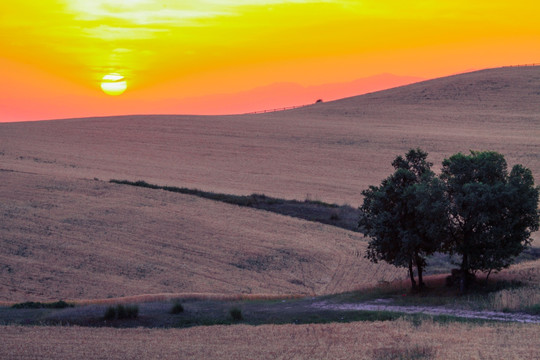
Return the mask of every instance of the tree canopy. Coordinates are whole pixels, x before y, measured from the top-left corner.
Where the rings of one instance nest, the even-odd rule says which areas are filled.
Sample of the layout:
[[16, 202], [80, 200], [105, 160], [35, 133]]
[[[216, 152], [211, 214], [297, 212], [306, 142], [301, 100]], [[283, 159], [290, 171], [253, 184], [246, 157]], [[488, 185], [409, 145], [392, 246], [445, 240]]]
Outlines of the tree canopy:
[[470, 156], [459, 153], [443, 161], [441, 179], [445, 182], [449, 204], [448, 223], [449, 235], [444, 246], [447, 251], [462, 255], [461, 270], [465, 273], [473, 273], [477, 271], [485, 271], [500, 270], [509, 266], [512, 262], [530, 243], [530, 233], [539, 229], [538, 204], [539, 188], [534, 186], [534, 181], [530, 170], [516, 164], [509, 174], [504, 156], [495, 152], [471, 152]]
[[442, 184], [431, 170], [431, 163], [427, 162], [427, 154], [419, 149], [408, 151], [405, 158], [399, 156], [391, 163], [395, 169], [395, 173], [384, 180], [380, 186], [373, 186], [362, 192], [364, 196], [364, 202], [360, 209], [361, 213], [359, 225], [363, 230], [364, 234], [371, 237], [368, 247], [366, 257], [375, 263], [382, 260], [399, 267], [408, 267], [412, 288], [417, 287], [413, 272], [413, 267], [417, 268], [420, 289], [424, 286], [422, 278], [422, 271], [426, 264], [426, 257], [438, 250], [439, 246], [438, 240], [444, 230], [432, 224], [437, 218], [446, 214]]
[[531, 171], [520, 165], [515, 165], [509, 174], [504, 156], [495, 152], [472, 152], [468, 155], [458, 153], [443, 161], [441, 175], [437, 177], [431, 170], [432, 164], [427, 161], [427, 153], [419, 149], [412, 149], [404, 157], [398, 156], [392, 163], [395, 171], [378, 186], [372, 186], [362, 192], [364, 196], [359, 224], [365, 235], [370, 237], [366, 257], [375, 263], [382, 260], [399, 267], [408, 267], [412, 288], [417, 288], [412, 267], [417, 269], [420, 289], [423, 287], [422, 272], [426, 265], [426, 257], [438, 251], [461, 256], [461, 273], [465, 287], [469, 274], [479, 271], [489, 272], [507, 267], [530, 243], [530, 234], [539, 229], [539, 215], [538, 208], [539, 188], [535, 187]]

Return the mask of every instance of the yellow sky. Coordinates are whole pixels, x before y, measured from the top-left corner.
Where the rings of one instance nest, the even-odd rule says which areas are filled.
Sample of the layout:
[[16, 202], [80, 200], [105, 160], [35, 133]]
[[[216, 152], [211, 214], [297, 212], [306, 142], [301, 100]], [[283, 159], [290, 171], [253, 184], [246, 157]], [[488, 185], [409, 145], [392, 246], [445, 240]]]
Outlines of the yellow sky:
[[[514, 64], [540, 62], [540, 1], [363, 1], [341, 0], [314, 1], [306, 0], [287, 1], [283, 0], [195, 0], [188, 1], [166, 0], [19, 0], [0, 2], [0, 57], [8, 61], [58, 78], [59, 84], [66, 81], [91, 94], [100, 91], [100, 81], [106, 74], [117, 73], [125, 77], [129, 88], [122, 96], [153, 98], [198, 96], [208, 94], [236, 92], [272, 83], [285, 81], [308, 85], [347, 81], [382, 73], [390, 73], [430, 78], [468, 70]], [[25, 81], [36, 74], [22, 70], [18, 77]], [[40, 90], [28, 88], [30, 98], [44, 89], [41, 83]]]

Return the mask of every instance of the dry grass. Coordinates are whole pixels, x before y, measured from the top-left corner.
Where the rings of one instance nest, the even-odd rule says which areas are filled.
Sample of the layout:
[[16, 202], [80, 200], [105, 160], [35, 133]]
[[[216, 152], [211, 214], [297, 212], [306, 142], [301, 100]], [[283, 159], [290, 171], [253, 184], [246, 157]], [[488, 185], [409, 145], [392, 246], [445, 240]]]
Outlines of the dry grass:
[[[114, 304], [130, 304], [139, 303], [162, 302], [180, 299], [184, 300], [197, 301], [211, 300], [216, 301], [234, 301], [273, 300], [295, 299], [303, 297], [301, 295], [267, 294], [229, 294], [207, 293], [194, 293], [166, 293], [144, 294], [112, 298], [78, 299], [69, 299], [65, 302], [76, 305], [91, 305]], [[13, 301], [0, 301], [0, 306], [11, 306], [17, 303]]]
[[405, 153], [410, 147], [420, 147], [427, 151], [438, 169], [443, 158], [469, 149], [498, 151], [506, 155], [510, 164], [521, 163], [532, 169], [534, 177], [540, 178], [540, 66], [532, 67], [495, 69], [433, 80], [381, 92], [284, 112], [257, 115], [200, 117], [190, 116], [134, 116], [25, 123], [0, 124], [0, 161], [2, 168], [85, 178], [143, 180], [155, 184], [194, 188], [228, 194], [263, 193], [274, 197], [303, 200], [307, 196], [330, 203], [360, 205], [361, 190], [378, 183], [392, 171], [391, 162], [396, 155]]
[[[426, 82], [373, 94], [280, 113], [257, 115], [204, 117], [182, 116], [135, 116], [26, 123], [0, 123], [0, 300], [13, 301], [72, 299], [90, 299], [103, 304], [110, 297], [123, 297], [128, 302], [174, 297], [177, 293], [221, 297], [237, 294], [322, 294], [344, 291], [400, 277], [404, 273], [384, 265], [372, 265], [361, 258], [365, 245], [360, 235], [332, 227], [178, 194], [114, 185], [90, 178], [144, 180], [151, 183], [235, 194], [262, 193], [279, 198], [320, 200], [330, 203], [360, 205], [361, 191], [390, 174], [392, 158], [416, 146], [428, 151], [436, 169], [444, 157], [471, 149], [500, 151], [511, 164], [523, 163], [540, 181], [540, 67], [489, 70]], [[407, 321], [315, 325], [200, 327], [179, 330], [0, 326], [0, 358], [176, 359], [181, 358], [260, 359], [298, 358], [323, 359], [385, 359], [410, 358], [461, 359], [540, 359], [540, 328], [536, 325], [502, 324], [483, 325], [423, 323], [416, 327]], [[494, 296], [492, 306], [511, 307], [532, 296], [508, 291]], [[511, 268], [520, 276], [534, 282], [540, 267], [539, 261]], [[534, 245], [540, 246], [538, 233]]]
[[506, 155], [510, 164], [521, 162], [540, 180], [540, 67], [488, 70], [425, 82], [377, 93], [279, 113], [259, 115], [202, 117], [184, 116], [136, 116], [23, 123], [0, 123], [0, 300], [11, 301], [108, 298], [141, 294], [196, 292], [222, 294], [322, 294], [343, 291], [403, 276], [389, 266], [368, 264], [362, 257], [365, 244], [359, 234], [276, 215], [161, 191], [128, 188], [88, 179], [143, 179], [150, 183], [236, 194], [264, 193], [270, 196], [301, 200], [307, 198], [333, 203], [361, 204], [361, 190], [389, 175], [393, 158], [414, 146], [427, 150], [437, 168], [444, 156], [471, 149], [498, 151]]
[[536, 359], [540, 357], [540, 327], [536, 325], [504, 324], [477, 325], [454, 323], [442, 325], [426, 321], [417, 326], [405, 321], [309, 325], [217, 326], [182, 329], [128, 329], [61, 327], [29, 327], [7, 326], [0, 327], [0, 358], [43, 358], [68, 359], [76, 358], [95, 359], [124, 359], [128, 358], [149, 359], [207, 359], [409, 359]]
[[515, 265], [508, 269], [494, 276], [495, 280], [518, 281], [525, 285], [515, 288], [501, 290], [490, 294], [486, 299], [486, 308], [498, 311], [514, 310], [522, 311], [532, 307], [540, 307], [540, 260], [536, 260]]
[[403, 272], [385, 264], [371, 264], [361, 257], [366, 244], [360, 234], [333, 227], [176, 193], [111, 184], [102, 181], [82, 180], [16, 172], [0, 172], [0, 199], [0, 242], [0, 300], [13, 302], [112, 298], [144, 294], [179, 293], [303, 295], [334, 293], [403, 276]]
[[516, 310], [521, 310], [540, 305], [540, 288], [531, 288], [527, 288], [513, 289], [500, 291], [493, 294], [490, 294], [487, 300], [489, 308], [497, 311]]
[[111, 304], [124, 303], [137, 303], [160, 302], [178, 299], [194, 301], [193, 300], [201, 301], [199, 300], [227, 301], [278, 300], [300, 298], [300, 295], [265, 294], [227, 294], [205, 293], [167, 293], [163, 294], [146, 294], [124, 297], [104, 299], [85, 299], [73, 300], [72, 302], [77, 305]]

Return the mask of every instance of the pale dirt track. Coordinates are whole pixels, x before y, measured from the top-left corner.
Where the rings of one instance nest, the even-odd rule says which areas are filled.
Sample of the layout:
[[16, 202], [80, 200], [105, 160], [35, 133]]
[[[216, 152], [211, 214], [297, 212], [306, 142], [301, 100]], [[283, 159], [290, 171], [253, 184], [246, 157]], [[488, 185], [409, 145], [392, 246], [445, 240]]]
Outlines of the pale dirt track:
[[447, 315], [471, 319], [480, 319], [500, 321], [525, 323], [540, 324], [540, 316], [538, 316], [522, 313], [510, 313], [491, 311], [478, 311], [441, 307], [419, 306], [402, 306], [392, 305], [387, 301], [383, 299], [376, 301], [365, 303], [337, 304], [325, 302], [314, 303], [312, 306], [317, 309], [325, 310], [348, 311], [352, 310], [373, 311], [385, 311], [412, 314], [420, 313], [430, 315]]

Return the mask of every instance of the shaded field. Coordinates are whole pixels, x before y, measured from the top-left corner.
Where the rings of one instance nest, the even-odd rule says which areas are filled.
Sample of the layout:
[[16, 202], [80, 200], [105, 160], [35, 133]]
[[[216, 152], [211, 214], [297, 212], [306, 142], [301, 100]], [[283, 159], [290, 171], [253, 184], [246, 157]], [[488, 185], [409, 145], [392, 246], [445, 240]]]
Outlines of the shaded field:
[[264, 211], [237, 206], [177, 193], [115, 184], [93, 180], [76, 179], [0, 170], [0, 243], [0, 301], [34, 301], [102, 298], [165, 293], [264, 294], [324, 294], [351, 290], [357, 287], [401, 278], [405, 272], [384, 264], [372, 264], [362, 258], [367, 243], [360, 234], [335, 227], [301, 220]]
[[169, 359], [208, 358], [233, 359], [283, 359], [287, 358], [334, 359], [398, 359], [406, 355], [405, 359], [448, 359], [481, 358], [534, 359], [540, 357], [540, 327], [536, 325], [512, 324], [492, 324], [476, 325], [455, 323], [443, 324], [426, 321], [415, 324], [404, 320], [379, 322], [338, 324], [282, 325], [247, 326], [248, 325], [200, 327], [184, 329], [130, 329], [29, 326], [0, 326], [0, 358], [22, 357], [53, 357], [57, 359], [85, 358], [92, 359], [123, 359], [128, 358], [151, 359], [158, 358]]

